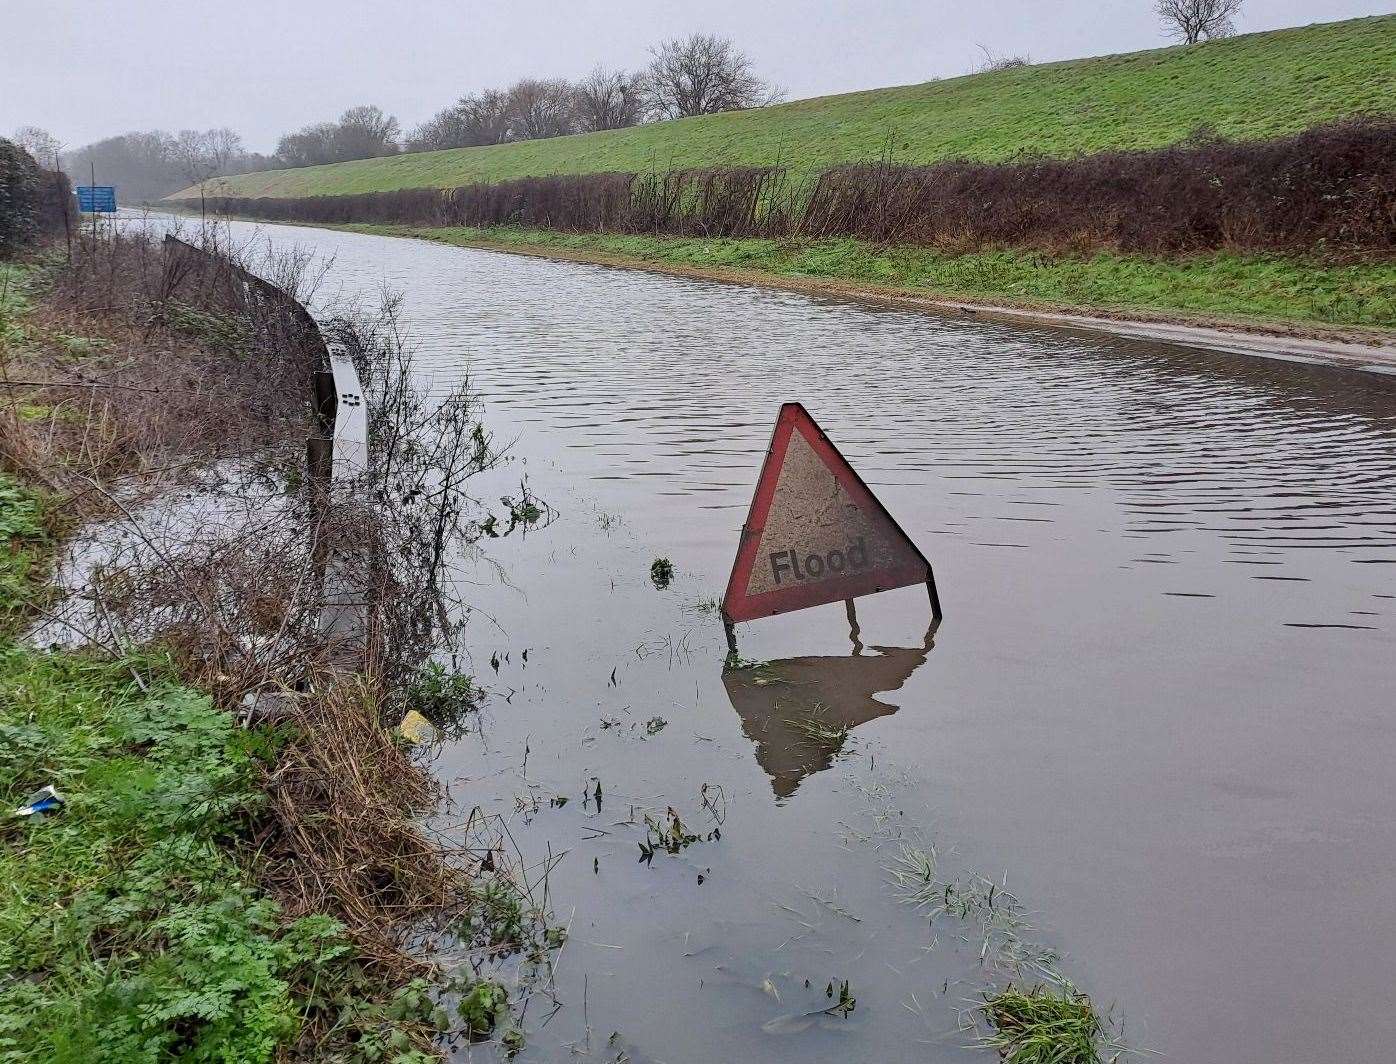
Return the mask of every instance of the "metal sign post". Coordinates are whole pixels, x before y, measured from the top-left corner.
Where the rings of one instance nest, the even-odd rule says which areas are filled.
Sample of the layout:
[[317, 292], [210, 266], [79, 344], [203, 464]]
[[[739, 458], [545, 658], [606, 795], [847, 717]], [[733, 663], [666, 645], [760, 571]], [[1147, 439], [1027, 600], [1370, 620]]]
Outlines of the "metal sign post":
[[854, 619], [853, 598], [914, 584], [926, 584], [933, 618], [940, 619], [941, 607], [931, 565], [800, 403], [788, 402], [781, 407], [721, 607], [730, 651], [736, 652], [734, 623], [842, 600], [847, 601], [850, 620]]

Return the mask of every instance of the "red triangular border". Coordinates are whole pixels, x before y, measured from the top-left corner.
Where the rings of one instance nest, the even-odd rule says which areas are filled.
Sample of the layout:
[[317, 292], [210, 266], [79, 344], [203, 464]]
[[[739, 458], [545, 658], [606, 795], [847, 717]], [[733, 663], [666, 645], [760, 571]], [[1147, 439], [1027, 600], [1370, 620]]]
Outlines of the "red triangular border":
[[[781, 407], [739, 545], [723, 603], [723, 617], [728, 623], [749, 620], [921, 583], [927, 583], [935, 615], [940, 614], [931, 565], [801, 404], [788, 402]], [[880, 514], [904, 543], [911, 559], [907, 564], [813, 584], [796, 585], [753, 596], [745, 594], [792, 433], [799, 431], [858, 507]]]

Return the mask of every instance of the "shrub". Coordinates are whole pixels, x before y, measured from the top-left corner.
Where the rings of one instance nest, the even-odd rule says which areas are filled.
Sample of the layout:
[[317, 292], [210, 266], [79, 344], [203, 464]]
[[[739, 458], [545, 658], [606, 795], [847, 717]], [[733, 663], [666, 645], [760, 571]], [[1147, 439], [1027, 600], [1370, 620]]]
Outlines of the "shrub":
[[38, 165], [28, 153], [8, 140], [0, 139], [0, 258], [11, 256], [35, 240], [39, 231], [39, 210], [43, 186]]
[[71, 218], [71, 188], [66, 175], [43, 170], [27, 152], [9, 140], [0, 138], [0, 259], [7, 258], [33, 243], [43, 234], [56, 231], [64, 226], [65, 215]]

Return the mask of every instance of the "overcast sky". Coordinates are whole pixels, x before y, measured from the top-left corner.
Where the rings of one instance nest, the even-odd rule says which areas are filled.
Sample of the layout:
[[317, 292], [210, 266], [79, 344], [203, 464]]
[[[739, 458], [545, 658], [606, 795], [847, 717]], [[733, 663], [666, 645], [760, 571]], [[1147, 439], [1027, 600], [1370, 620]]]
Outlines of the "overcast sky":
[[[362, 103], [377, 103], [410, 128], [465, 93], [532, 75], [577, 77], [597, 64], [631, 69], [645, 64], [649, 47], [662, 38], [702, 31], [732, 36], [791, 99], [963, 74], [983, 58], [976, 45], [1044, 61], [1138, 50], [1165, 44], [1150, 0], [909, 0], [802, 2], [795, 0], [495, 0], [128, 0], [0, 0], [0, 136], [25, 123], [45, 127], [71, 148], [128, 129], [233, 127], [251, 150], [270, 151], [281, 134]], [[1244, 32], [1393, 12], [1394, 0], [1247, 0], [1239, 28]]]

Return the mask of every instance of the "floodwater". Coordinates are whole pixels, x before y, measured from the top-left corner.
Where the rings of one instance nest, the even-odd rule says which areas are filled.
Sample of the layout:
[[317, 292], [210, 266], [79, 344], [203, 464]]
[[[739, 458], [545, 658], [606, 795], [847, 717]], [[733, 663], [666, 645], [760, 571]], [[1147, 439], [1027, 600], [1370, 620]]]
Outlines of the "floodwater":
[[[458, 809], [500, 814], [530, 862], [563, 855], [547, 877], [548, 903], [571, 934], [556, 963], [556, 999], [529, 1001], [525, 1060], [784, 1061], [967, 1061], [996, 1059], [958, 1025], [986, 985], [1008, 979], [977, 925], [903, 904], [888, 877], [900, 844], [936, 848], [943, 879], [980, 871], [1031, 913], [1021, 939], [1061, 955], [1055, 967], [1122, 1023], [1128, 1044], [1189, 1064], [1386, 1060], [1396, 1025], [1396, 378], [1053, 330], [953, 320], [801, 295], [288, 226], [266, 234], [335, 257], [324, 296], [400, 289], [423, 367], [442, 388], [467, 370], [512, 461], [480, 487], [484, 500], [515, 493], [521, 479], [560, 513], [548, 527], [490, 543], [458, 575], [471, 615], [472, 667], [492, 689], [478, 726], [436, 760]], [[782, 401], [801, 400], [933, 562], [946, 617], [933, 629], [923, 588], [859, 599], [855, 634], [840, 603], [738, 627], [741, 656], [767, 666], [723, 674], [724, 637], [709, 601], [721, 595], [775, 415]], [[699, 842], [640, 861], [646, 812], [662, 823], [671, 807]], [[849, 980], [853, 1012], [818, 1017], [829, 982]], [[650, 582], [650, 562], [665, 556], [677, 574], [663, 591]]]

